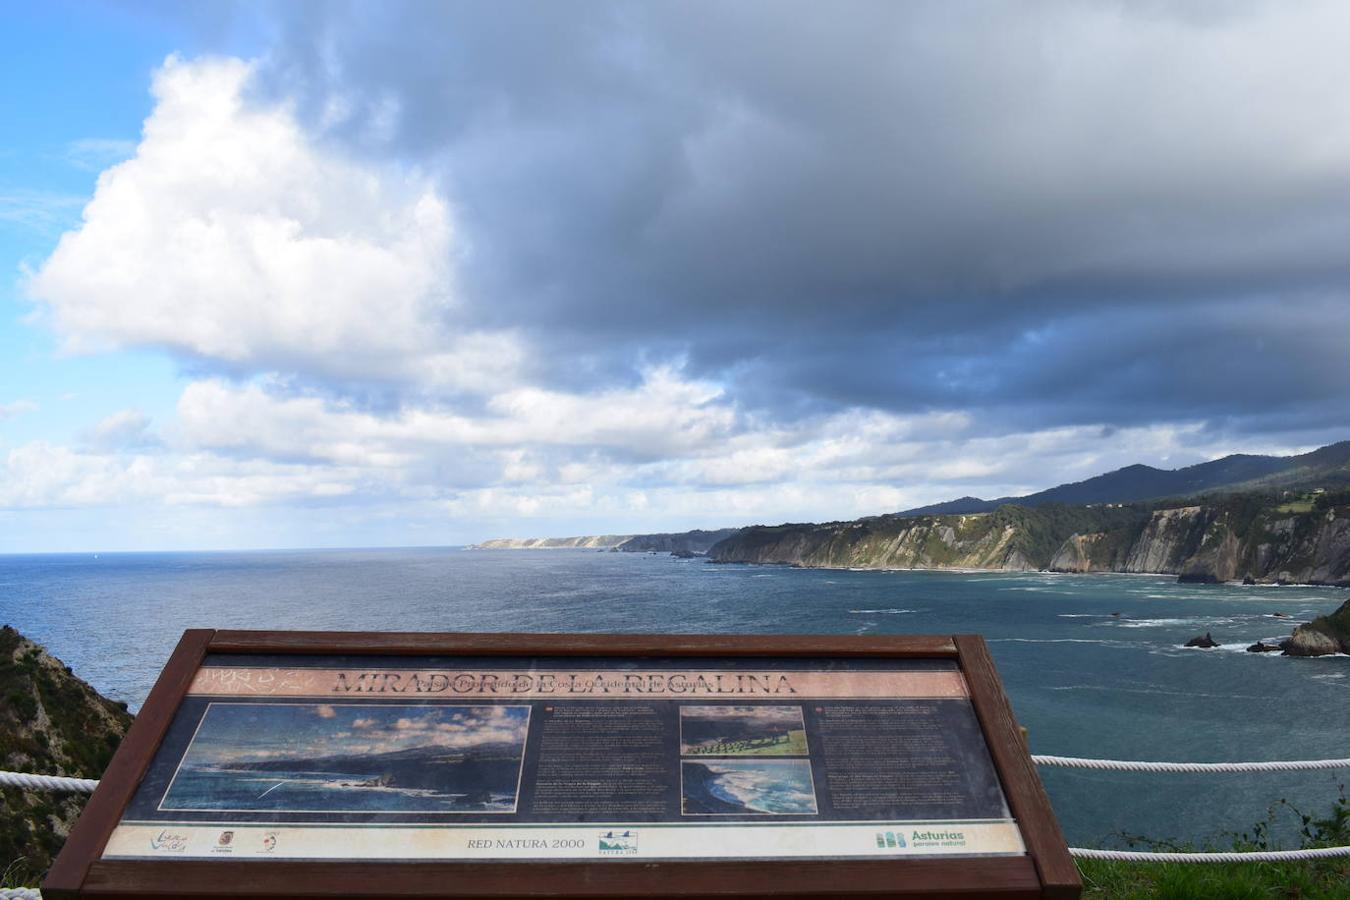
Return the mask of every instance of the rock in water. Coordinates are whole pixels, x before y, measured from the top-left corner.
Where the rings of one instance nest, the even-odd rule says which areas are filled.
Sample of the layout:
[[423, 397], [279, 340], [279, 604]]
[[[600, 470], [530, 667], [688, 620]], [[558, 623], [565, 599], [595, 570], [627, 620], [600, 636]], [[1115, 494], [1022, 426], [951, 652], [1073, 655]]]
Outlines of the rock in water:
[[1282, 644], [1286, 655], [1295, 656], [1320, 656], [1339, 652], [1350, 653], [1350, 601], [1346, 601], [1339, 609], [1329, 615], [1320, 617], [1311, 622], [1298, 626], [1291, 637]]
[[1183, 584], [1217, 584], [1221, 582], [1216, 574], [1212, 572], [1207, 572], [1199, 571], [1197, 572], [1187, 572], [1183, 573], [1178, 576], [1177, 582]]
[[1208, 631], [1202, 636], [1198, 636], [1187, 641], [1184, 646], [1190, 648], [1199, 648], [1208, 649], [1220, 646], [1218, 642], [1213, 639]]
[[1340, 647], [1335, 640], [1317, 630], [1311, 628], [1307, 623], [1297, 627], [1290, 638], [1283, 642], [1282, 646], [1286, 655], [1293, 656], [1310, 657], [1327, 655], [1337, 653]]
[[[133, 720], [125, 706], [102, 697], [60, 661], [7, 625], [0, 629], [0, 731], [0, 769], [98, 779]], [[7, 867], [11, 883], [36, 883], [50, 866], [89, 795], [3, 788], [0, 792], [5, 807], [0, 814], [0, 858]]]
[[1278, 651], [1282, 649], [1280, 645], [1276, 644], [1267, 644], [1262, 641], [1259, 641], [1246, 648], [1246, 652], [1261, 653]]

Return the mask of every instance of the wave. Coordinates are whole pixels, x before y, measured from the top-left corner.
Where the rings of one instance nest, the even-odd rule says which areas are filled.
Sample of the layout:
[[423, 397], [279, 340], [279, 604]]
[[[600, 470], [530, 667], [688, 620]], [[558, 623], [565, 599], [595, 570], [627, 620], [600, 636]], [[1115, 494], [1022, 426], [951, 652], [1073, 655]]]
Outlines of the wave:
[[1098, 691], [1111, 694], [1119, 693], [1170, 696], [1175, 696], [1187, 698], [1198, 697], [1214, 699], [1265, 699], [1258, 695], [1251, 695], [1170, 690], [1161, 688], [1129, 688], [1113, 684], [1103, 685], [1080, 684], [1076, 685], [1058, 686], [1047, 688], [1052, 691], [1061, 691], [1084, 690]]
[[793, 765], [789, 767], [760, 769], [744, 768], [728, 769], [714, 765], [709, 767], [715, 776], [709, 786], [710, 791], [718, 798], [744, 807], [748, 810], [776, 814], [813, 814], [817, 812], [815, 797], [810, 785], [809, 769], [804, 766]]
[[991, 638], [986, 641], [992, 643], [1008, 642], [1042, 644], [1067, 643], [1095, 644], [1108, 646], [1129, 647], [1140, 646], [1134, 642], [1096, 639], [1060, 638]]
[[1246, 621], [1246, 617], [1207, 616], [1209, 617], [1163, 618], [1129, 619], [1122, 617], [1119, 621], [1118, 627], [1127, 628], [1142, 628], [1186, 626], [1210, 628], [1218, 626], [1241, 624]]
[[849, 609], [850, 614], [905, 614], [918, 612], [918, 610], [911, 609], [891, 608], [880, 608], [876, 609]]

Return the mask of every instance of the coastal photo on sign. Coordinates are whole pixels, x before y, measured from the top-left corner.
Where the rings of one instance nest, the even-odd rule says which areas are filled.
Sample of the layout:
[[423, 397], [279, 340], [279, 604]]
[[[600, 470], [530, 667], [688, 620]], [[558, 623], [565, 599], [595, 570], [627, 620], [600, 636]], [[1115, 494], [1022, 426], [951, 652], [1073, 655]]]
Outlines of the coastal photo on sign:
[[508, 813], [514, 812], [530, 712], [529, 706], [396, 706], [371, 704], [218, 703], [210, 703], [175, 776], [158, 807], [162, 810], [189, 811], [361, 812]]
[[683, 811], [685, 815], [778, 815], [785, 816], [815, 815], [818, 811], [810, 762], [806, 760], [745, 760], [710, 759], [695, 761], [684, 760], [681, 765]]
[[770, 755], [803, 756], [808, 752], [801, 706], [767, 706], [709, 705], [709, 706], [680, 706], [681, 751], [683, 755], [749, 756]]

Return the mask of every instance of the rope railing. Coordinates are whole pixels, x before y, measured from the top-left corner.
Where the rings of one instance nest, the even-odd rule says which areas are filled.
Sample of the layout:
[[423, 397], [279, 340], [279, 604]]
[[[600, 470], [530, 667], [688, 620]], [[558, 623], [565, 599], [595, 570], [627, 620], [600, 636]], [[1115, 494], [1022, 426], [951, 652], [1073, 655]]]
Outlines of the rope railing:
[[15, 787], [26, 790], [46, 790], [51, 791], [92, 793], [98, 786], [99, 780], [6, 771], [0, 771], [0, 787]]
[[[1032, 754], [1031, 759], [1036, 765], [1094, 770], [1180, 774], [1242, 773], [1350, 769], [1350, 758], [1330, 759], [1205, 763], [1101, 759]], [[1075, 858], [1133, 862], [1193, 863], [1271, 862], [1350, 857], [1350, 846], [1273, 851], [1214, 852], [1173, 852], [1127, 851], [1069, 847], [1068, 852]], [[4, 771], [0, 771], [0, 787], [15, 787], [27, 790], [43, 790], [92, 793], [98, 785], [98, 780]], [[0, 888], [0, 900], [41, 900], [40, 892], [31, 888]]]
[[1212, 763], [1137, 761], [1070, 757], [1032, 754], [1031, 759], [1038, 765], [1099, 770], [1162, 773], [1183, 773], [1200, 774], [1343, 769], [1350, 769], [1350, 758], [1335, 759]]
[[1343, 857], [1350, 856], [1350, 847], [1313, 848], [1278, 851], [1199, 852], [1161, 852], [1105, 850], [1069, 847], [1070, 854], [1077, 858], [1132, 862], [1193, 863], [1235, 863], [1291, 861]]

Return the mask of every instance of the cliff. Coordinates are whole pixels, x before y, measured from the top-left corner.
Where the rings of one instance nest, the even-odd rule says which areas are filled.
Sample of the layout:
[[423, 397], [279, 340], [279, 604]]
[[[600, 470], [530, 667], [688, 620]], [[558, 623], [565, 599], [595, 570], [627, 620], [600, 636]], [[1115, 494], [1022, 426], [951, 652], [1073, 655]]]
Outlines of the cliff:
[[[98, 779], [133, 720], [125, 706], [107, 700], [71, 673], [68, 667], [7, 625], [0, 632], [0, 769]], [[34, 792], [0, 788], [4, 808], [0, 815], [0, 865], [8, 867], [7, 875], [22, 884], [25, 877], [34, 880], [48, 869], [88, 797], [82, 794]]]
[[493, 549], [502, 550], [525, 549], [608, 549], [616, 547], [633, 538], [633, 535], [593, 535], [556, 538], [513, 538], [491, 539], [478, 544], [472, 545], [471, 549]]
[[494, 539], [473, 545], [471, 549], [615, 549], [625, 552], [690, 552], [698, 554], [705, 554], [717, 543], [735, 534], [739, 529], [727, 528], [715, 530], [694, 530], [685, 532], [630, 535], [602, 535], [555, 538]]
[[729, 528], [716, 530], [696, 530], [679, 533], [661, 533], [635, 536], [617, 546], [619, 550], [625, 552], [657, 552], [661, 553], [684, 552], [699, 554], [705, 554], [715, 545], [737, 533], [740, 529]]
[[1175, 574], [1188, 579], [1224, 581], [1246, 578], [1264, 582], [1339, 583], [1350, 581], [1350, 498], [1340, 495], [1295, 511], [1272, 495], [1238, 495], [1187, 504], [1138, 504], [1078, 507], [1049, 505], [1033, 508], [1005, 505], [990, 513], [956, 515], [884, 516], [850, 522], [750, 527], [713, 547], [710, 556], [717, 562], [778, 563], [809, 567], [888, 568], [959, 568]]
[[1006, 505], [991, 513], [935, 516], [881, 516], [856, 521], [811, 525], [753, 526], [714, 546], [710, 554], [716, 562], [782, 563], [803, 566], [863, 568], [964, 568], [1026, 570], [1046, 568], [1066, 540], [1078, 533], [1114, 531], [1143, 524], [1147, 511], [1131, 507], [1046, 507], [1032, 509]]

